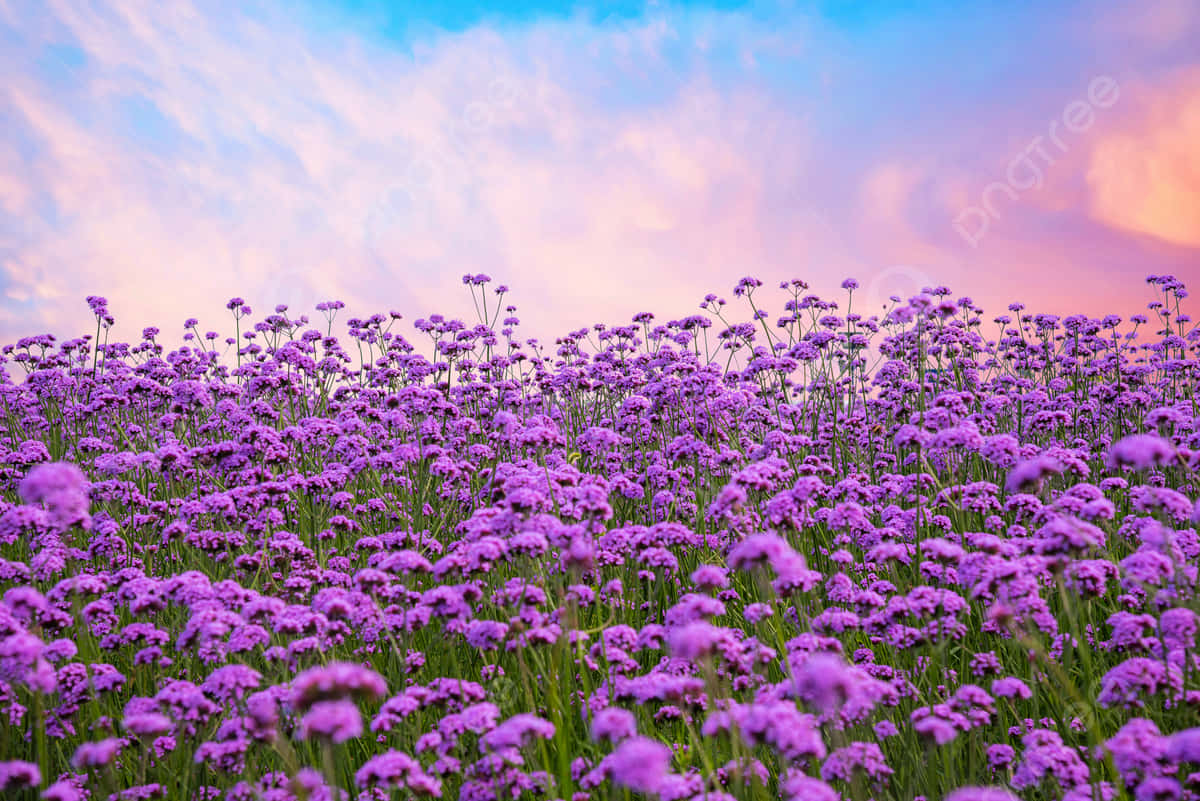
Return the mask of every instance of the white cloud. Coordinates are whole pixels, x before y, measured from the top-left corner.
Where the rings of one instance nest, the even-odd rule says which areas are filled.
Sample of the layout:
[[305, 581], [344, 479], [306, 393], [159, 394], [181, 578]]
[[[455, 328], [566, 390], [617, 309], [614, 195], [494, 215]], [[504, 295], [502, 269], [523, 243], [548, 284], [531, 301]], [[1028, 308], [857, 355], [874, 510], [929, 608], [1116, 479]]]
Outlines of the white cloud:
[[[128, 336], [153, 323], [171, 335], [185, 318], [197, 315], [205, 326], [226, 326], [225, 300], [243, 295], [261, 312], [280, 299], [305, 312], [318, 300], [341, 298], [359, 315], [396, 308], [410, 320], [433, 311], [468, 313], [460, 275], [484, 271], [511, 286], [522, 318], [544, 336], [649, 309], [663, 317], [690, 314], [705, 292], [726, 290], [743, 273], [776, 280], [800, 276], [830, 289], [846, 274], [867, 282], [909, 257], [952, 264], [953, 251], [903, 221], [919, 182], [948, 194], [929, 152], [939, 143], [911, 143], [897, 133], [896, 153], [861, 153], [837, 126], [818, 130], [840, 113], [871, 108], [869, 93], [856, 95], [842, 38], [826, 48], [820, 22], [801, 17], [760, 21], [746, 14], [652, 10], [646, 20], [593, 24], [577, 19], [500, 29], [481, 27], [415, 43], [413, 53], [359, 36], [313, 32], [283, 4], [248, 17], [238, 6], [123, 0], [110, 3], [52, 1], [2, 5], [4, 24], [21, 34], [22, 47], [0, 55], [8, 80], [0, 92], [0, 118], [17, 133], [0, 144], [0, 207], [20, 224], [0, 227], [1, 288], [18, 308], [0, 320], [0, 341], [48, 329], [68, 337], [90, 328], [83, 296], [104, 294]], [[177, 132], [132, 137], [120, 103], [143, 97]], [[67, 80], [47, 75], [38, 60], [44, 44], [78, 44], [86, 58]], [[983, 109], [995, 116], [1024, 113], [1022, 109]], [[720, 62], [731, 53], [753, 69]], [[40, 220], [50, 204], [58, 221]]]

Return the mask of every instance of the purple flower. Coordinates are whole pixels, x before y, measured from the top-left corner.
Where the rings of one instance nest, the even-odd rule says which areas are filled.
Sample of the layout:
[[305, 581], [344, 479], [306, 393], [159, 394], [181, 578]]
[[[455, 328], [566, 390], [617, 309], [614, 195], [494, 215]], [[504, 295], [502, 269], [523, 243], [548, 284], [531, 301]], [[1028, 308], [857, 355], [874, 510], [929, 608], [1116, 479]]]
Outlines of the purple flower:
[[856, 773], [860, 772], [873, 782], [878, 783], [884, 781], [895, 772], [887, 765], [881, 749], [876, 743], [862, 742], [854, 742], [849, 745], [838, 749], [829, 754], [821, 768], [821, 778], [828, 781], [838, 778], [849, 783]]
[[727, 571], [719, 566], [708, 564], [702, 564], [689, 576], [697, 588], [709, 591], [723, 589], [729, 586]]
[[761, 603], [751, 603], [744, 607], [743, 614], [746, 620], [752, 625], [756, 624], [763, 620], [772, 616], [773, 612], [771, 605]]
[[968, 721], [964, 716], [950, 709], [945, 705], [940, 705], [933, 707], [922, 707], [913, 711], [911, 718], [914, 730], [919, 734], [933, 739], [937, 745], [943, 745], [955, 739], [960, 732], [970, 728]]
[[519, 749], [525, 742], [534, 737], [549, 739], [554, 737], [555, 725], [533, 714], [519, 714], [510, 718], [496, 728], [479, 738], [479, 747], [482, 752], [493, 751], [503, 751]]
[[84, 789], [79, 777], [72, 777], [54, 782], [42, 793], [41, 798], [47, 801], [86, 801], [91, 795]]
[[623, 740], [606, 760], [613, 780], [617, 784], [641, 793], [655, 793], [663, 781], [667, 774], [672, 755], [670, 748], [655, 740], [641, 736], [635, 736]]
[[841, 801], [842, 795], [825, 782], [797, 771], [789, 771], [788, 775], [782, 784], [782, 794], [786, 801]]
[[1144, 657], [1134, 657], [1123, 662], [1108, 671], [1103, 678], [1101, 690], [1096, 701], [1101, 707], [1122, 706], [1127, 708], [1144, 707], [1144, 698], [1155, 696], [1161, 691], [1169, 691], [1171, 696], [1178, 694], [1182, 684], [1181, 670], [1175, 665]]
[[702, 731], [703, 735], [710, 736], [735, 724], [743, 740], [751, 747], [764, 743], [768, 744], [786, 758], [793, 761], [822, 759], [827, 753], [815, 716], [805, 713], [801, 713], [792, 701], [775, 701], [745, 705], [731, 704], [728, 712], [712, 713], [705, 722]]
[[1166, 756], [1174, 762], [1187, 762], [1200, 764], [1200, 726], [1174, 733], [1167, 738], [1166, 751]]
[[41, 774], [36, 764], [18, 760], [12, 761], [0, 762], [0, 790], [15, 790], [25, 787], [37, 787], [41, 781]]
[[751, 534], [735, 546], [728, 555], [727, 562], [731, 568], [739, 570], [750, 570], [762, 565], [774, 565], [781, 559], [793, 553], [791, 546], [782, 538], [774, 534]]
[[157, 712], [144, 712], [146, 713], [127, 715], [122, 723], [126, 730], [139, 738], [152, 737], [168, 733], [173, 727], [173, 722], [167, 717]]
[[1090, 772], [1077, 750], [1065, 746], [1060, 736], [1055, 732], [1043, 729], [1036, 729], [1023, 737], [1024, 753], [1011, 781], [1013, 787], [1019, 790], [1040, 785], [1044, 780], [1053, 779], [1061, 790], [1070, 790], [1088, 783]]
[[725, 614], [725, 604], [711, 596], [698, 594], [698, 592], [687, 592], [661, 617], [667, 626], [679, 626]]
[[998, 787], [963, 787], [955, 790], [946, 796], [945, 801], [1021, 801], [1020, 797], [1006, 789]]
[[1118, 732], [1106, 742], [1106, 746], [1112, 755], [1114, 765], [1121, 774], [1127, 785], [1132, 786], [1143, 778], [1158, 772], [1158, 762], [1168, 751], [1168, 741], [1162, 737], [1157, 726], [1152, 721], [1142, 718], [1133, 718], [1124, 724]]
[[242, 698], [247, 690], [251, 690], [258, 687], [262, 677], [259, 672], [245, 665], [234, 664], [224, 666], [213, 671], [203, 682], [202, 687], [206, 692], [219, 700], [227, 703], [233, 700]]
[[95, 742], [85, 742], [78, 746], [71, 760], [72, 765], [77, 769], [86, 768], [102, 767], [112, 762], [124, 745], [123, 741], [118, 738], [109, 738]]
[[302, 739], [315, 738], [328, 740], [335, 743], [340, 743], [360, 736], [363, 732], [363, 721], [358, 708], [353, 702], [346, 700], [327, 700], [314, 703], [299, 721], [298, 736]]
[[428, 795], [441, 798], [441, 781], [428, 775], [417, 761], [410, 756], [402, 752], [391, 750], [368, 759], [355, 774], [355, 782], [360, 788], [375, 787], [397, 788], [404, 787], [419, 795]]
[[704, 658], [712, 654], [727, 636], [727, 630], [704, 621], [697, 621], [672, 629], [668, 636], [671, 653], [675, 657], [692, 661]]
[[1154, 434], [1132, 434], [1114, 443], [1107, 454], [1106, 463], [1111, 468], [1127, 467], [1138, 471], [1164, 465], [1175, 457], [1176, 449], [1170, 442]]
[[1028, 699], [1032, 697], [1032, 692], [1026, 683], [1021, 680], [1014, 677], [1005, 677], [995, 680], [992, 684], [992, 693], [997, 696], [1011, 698]]
[[592, 725], [592, 733], [593, 739], [600, 740], [606, 739], [614, 743], [636, 734], [636, 724], [633, 714], [626, 710], [618, 707], [608, 707], [595, 714]]
[[303, 711], [318, 700], [348, 697], [375, 699], [387, 693], [387, 684], [377, 672], [358, 664], [343, 662], [333, 662], [326, 665], [311, 668], [296, 676], [292, 683], [292, 701], [297, 710]]
[[77, 523], [90, 524], [88, 491], [90, 484], [77, 465], [61, 462], [36, 465], [20, 483], [18, 490], [21, 499], [28, 504], [42, 504], [47, 508], [54, 523], [64, 527]]
[[869, 709], [881, 695], [882, 685], [860, 669], [846, 664], [840, 655], [824, 653], [813, 653], [794, 671], [792, 688], [796, 697], [800, 698], [816, 710], [826, 714], [834, 713], [848, 704]]
[[481, 651], [488, 650], [495, 650], [502, 642], [509, 629], [508, 625], [497, 621], [487, 620], [472, 620], [466, 627], [466, 640], [471, 647]]
[[1171, 650], [1191, 649], [1195, 647], [1197, 631], [1200, 627], [1200, 619], [1195, 612], [1184, 607], [1176, 607], [1163, 612], [1160, 618], [1160, 627], [1164, 644]]
[[988, 765], [994, 769], [1005, 768], [1012, 764], [1015, 758], [1015, 751], [1011, 746], [1002, 743], [999, 743], [988, 746], [987, 753]]
[[1009, 493], [1024, 492], [1039, 489], [1045, 478], [1063, 473], [1063, 465], [1059, 460], [1047, 455], [1040, 455], [1020, 463], [1009, 472], [1005, 482], [1005, 490]]
[[1135, 801], [1176, 801], [1182, 797], [1183, 791], [1182, 785], [1175, 779], [1164, 776], [1156, 776], [1145, 779], [1137, 787], [1134, 795]]
[[899, 731], [893, 722], [889, 720], [882, 720], [873, 725], [873, 731], [880, 740], [897, 735]]
[[1104, 545], [1106, 540], [1104, 532], [1094, 525], [1074, 518], [1064, 517], [1057, 517], [1038, 529], [1034, 549], [1036, 553], [1045, 555], [1068, 554], [1079, 554]]

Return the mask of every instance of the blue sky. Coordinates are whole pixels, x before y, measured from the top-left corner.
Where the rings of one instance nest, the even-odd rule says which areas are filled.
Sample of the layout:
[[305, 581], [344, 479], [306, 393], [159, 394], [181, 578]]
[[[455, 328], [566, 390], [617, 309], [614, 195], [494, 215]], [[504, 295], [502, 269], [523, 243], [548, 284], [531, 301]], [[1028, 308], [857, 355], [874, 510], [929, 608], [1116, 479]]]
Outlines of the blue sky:
[[[771, 281], [799, 276], [825, 292], [854, 275], [874, 301], [942, 282], [1000, 310], [1018, 296], [1057, 312], [1134, 312], [1144, 304], [1141, 277], [1150, 271], [1200, 275], [1200, 7], [1190, 0], [1105, 0], [1089, 3], [648, 3], [586, 4], [329, 2], [241, 4], [194, 0], [27, 1], [0, 6], [0, 67], [10, 78], [0, 94], [0, 289], [5, 305], [0, 340], [43, 330], [73, 336], [86, 321], [85, 294], [106, 295], [121, 324], [175, 330], [185, 317], [219, 316], [229, 296], [305, 308], [336, 297], [366, 315], [384, 305], [414, 319], [432, 311], [463, 312], [462, 272], [487, 272], [510, 285], [525, 322], [545, 336], [595, 321], [621, 321], [648, 306], [664, 317], [690, 314], [707, 291], [725, 291], [745, 273]], [[1119, 100], [1093, 110], [1086, 130], [1069, 135], [1032, 188], [982, 220], [982, 195], [1095, 84], [1107, 80], [1119, 87]]]

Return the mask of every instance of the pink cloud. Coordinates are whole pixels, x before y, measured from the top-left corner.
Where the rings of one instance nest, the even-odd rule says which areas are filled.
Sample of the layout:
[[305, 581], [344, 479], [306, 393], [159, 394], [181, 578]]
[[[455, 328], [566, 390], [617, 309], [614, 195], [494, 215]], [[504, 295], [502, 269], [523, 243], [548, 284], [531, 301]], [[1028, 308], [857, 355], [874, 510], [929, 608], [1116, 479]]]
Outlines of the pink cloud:
[[1091, 211], [1094, 217], [1108, 225], [1137, 234], [1152, 236], [1177, 245], [1200, 248], [1200, 70], [1191, 70], [1164, 84], [1131, 86], [1130, 110], [1120, 129], [1102, 137], [1092, 149], [1087, 180], [1091, 193]]
[[[826, 295], [847, 275], [864, 284], [856, 302], [873, 307], [936, 282], [973, 295], [993, 312], [1031, 291], [1060, 305], [1082, 302], [1095, 314], [1118, 298], [1113, 290], [1080, 285], [1089, 261], [1127, 257], [1130, 280], [1186, 262], [1196, 243], [1177, 234], [1193, 218], [1168, 216], [1170, 188], [1157, 189], [1152, 220], [1128, 211], [1160, 158], [1181, 165], [1191, 116], [1160, 111], [1143, 125], [1096, 129], [1095, 140], [1081, 140], [1041, 192], [1021, 198], [976, 253], [966, 251], [949, 223], [1011, 155], [1012, 141], [1044, 132], [1044, 121], [1002, 107], [986, 108], [990, 133], [971, 164], [947, 162], [941, 151], [960, 134], [948, 127], [933, 141], [870, 152], [822, 130], [823, 113], [847, 90], [844, 57], [808, 51], [823, 39], [818, 25], [801, 17], [786, 31], [730, 13], [595, 26], [581, 20], [539, 24], [517, 30], [476, 29], [420, 43], [414, 57], [350, 35], [318, 40], [280, 8], [256, 20], [187, 3], [84, 5], [55, 1], [46, 13], [26, 10], [14, 24], [28, 34], [24, 53], [0, 56], [13, 79], [0, 98], [38, 149], [31, 160], [0, 143], [0, 201], [7, 213], [35, 219], [0, 264], [9, 298], [23, 310], [0, 321], [0, 340], [49, 329], [70, 336], [87, 329], [83, 295], [104, 294], [131, 336], [148, 323], [172, 332], [188, 316], [225, 328], [224, 300], [243, 295], [260, 311], [280, 300], [303, 312], [322, 299], [343, 298], [357, 315], [396, 308], [412, 319], [434, 311], [470, 315], [460, 275], [483, 271], [512, 286], [522, 319], [544, 337], [602, 320], [615, 323], [647, 309], [663, 319], [691, 314], [706, 291], [726, 291], [744, 273], [772, 282], [801, 276]], [[787, 96], [754, 69], [732, 86], [703, 64], [672, 65], [666, 50], [677, 42], [732, 42], [758, 66], [770, 55], [803, 53], [817, 80], [816, 95]], [[163, 153], [129, 140], [111, 118], [116, 100], [144, 96], [182, 135]], [[68, 99], [28, 68], [42, 43], [76, 40], [88, 64]], [[606, 80], [631, 90], [668, 87], [634, 104], [613, 102]], [[54, 227], [35, 223], [40, 198], [51, 199], [61, 221]], [[1104, 156], [1110, 137], [1134, 154], [1137, 158]], [[1063, 220], [1051, 235], [1038, 228], [1050, 215]], [[1153, 229], [1158, 242], [1127, 233]]]
[[1200, 8], [1191, 0], [1122, 0], [1107, 6], [1099, 6], [1094, 13], [1084, 15], [1080, 24], [1101, 40], [1116, 41], [1126, 46], [1132, 42], [1157, 48], [1168, 47], [1188, 40], [1200, 26]]

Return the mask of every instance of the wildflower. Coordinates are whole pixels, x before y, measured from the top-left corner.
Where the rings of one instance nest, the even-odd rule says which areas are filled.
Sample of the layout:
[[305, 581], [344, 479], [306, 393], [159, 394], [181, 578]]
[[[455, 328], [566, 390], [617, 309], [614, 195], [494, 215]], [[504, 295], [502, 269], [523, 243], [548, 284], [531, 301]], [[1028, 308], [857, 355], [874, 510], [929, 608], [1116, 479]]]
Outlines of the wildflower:
[[1103, 678], [1101, 690], [1096, 702], [1102, 707], [1121, 706], [1128, 708], [1141, 707], [1145, 705], [1144, 699], [1155, 696], [1163, 689], [1177, 695], [1181, 687], [1182, 681], [1180, 669], [1176, 666], [1153, 659], [1141, 657], [1134, 657], [1123, 662], [1108, 671]]
[[123, 747], [123, 741], [117, 738], [109, 738], [95, 742], [85, 742], [77, 747], [71, 761], [73, 766], [77, 768], [87, 768], [102, 767], [112, 762]]
[[838, 779], [850, 782], [856, 773], [861, 773], [874, 783], [881, 783], [895, 772], [888, 766], [881, 750], [877, 744], [865, 742], [854, 742], [829, 754], [821, 768], [821, 778], [827, 781]]
[[537, 716], [529, 714], [518, 714], [508, 719], [504, 723], [480, 737], [479, 746], [481, 751], [501, 751], [518, 749], [531, 738], [536, 737], [547, 739], [554, 737], [555, 728], [553, 724]]
[[387, 689], [384, 679], [372, 670], [357, 664], [342, 662], [334, 662], [309, 669], [296, 676], [292, 683], [292, 700], [297, 710], [304, 711], [316, 701], [347, 697], [374, 699], [384, 695]]
[[1156, 725], [1151, 721], [1144, 718], [1132, 718], [1124, 724], [1118, 732], [1105, 743], [1112, 756], [1114, 765], [1121, 774], [1127, 786], [1132, 786], [1142, 779], [1157, 772], [1159, 760], [1165, 756], [1168, 750], [1168, 740], [1162, 737]]
[[361, 788], [375, 787], [398, 788], [403, 787], [418, 795], [427, 795], [437, 798], [441, 797], [441, 781], [428, 775], [417, 761], [403, 752], [392, 750], [369, 758], [355, 774], [355, 783]]
[[1023, 699], [1028, 699], [1032, 697], [1032, 692], [1028, 685], [1021, 680], [1014, 677], [1004, 677], [994, 681], [991, 689], [993, 694], [1000, 697]]
[[127, 715], [124, 720], [124, 726], [127, 731], [140, 738], [153, 737], [168, 733], [173, 727], [172, 721], [166, 716], [156, 712], [147, 712], [139, 714]]
[[783, 783], [782, 790], [783, 797], [788, 801], [839, 801], [843, 797], [838, 792], [825, 782], [797, 771], [790, 771]]
[[1010, 471], [1005, 483], [1006, 492], [1013, 493], [1039, 489], [1046, 478], [1053, 475], [1062, 474], [1063, 466], [1059, 460], [1047, 455], [1040, 455], [1020, 463]]
[[90, 524], [88, 491], [89, 483], [78, 467], [71, 463], [58, 462], [36, 465], [21, 482], [18, 489], [21, 499], [28, 504], [41, 504], [45, 506], [55, 524], [62, 528], [79, 522], [86, 527]]
[[710, 655], [714, 652], [727, 635], [726, 630], [703, 621], [697, 621], [672, 630], [669, 635], [669, 642], [672, 655], [678, 658], [690, 660], [698, 660]]
[[592, 735], [594, 739], [599, 740], [605, 739], [615, 742], [636, 735], [636, 725], [633, 714], [618, 707], [608, 707], [595, 714], [592, 725]]
[[1001, 787], [963, 787], [955, 790], [946, 796], [945, 801], [1021, 801], [1020, 797]]
[[298, 735], [301, 739], [315, 738], [328, 740], [334, 743], [340, 743], [360, 736], [363, 732], [363, 722], [357, 706], [349, 700], [325, 700], [314, 702], [300, 720]]
[[241, 699], [247, 690], [257, 689], [262, 677], [259, 672], [245, 665], [227, 665], [212, 671], [201, 686], [206, 692], [223, 702], [229, 702], [235, 699]]
[[1000, 743], [988, 746], [987, 753], [987, 758], [989, 766], [995, 769], [1005, 768], [1011, 765], [1015, 758], [1015, 750], [1007, 744]]
[[17, 790], [24, 787], [37, 787], [41, 781], [41, 774], [36, 764], [19, 760], [12, 760], [0, 763], [0, 790]]
[[1125, 467], [1135, 470], [1142, 470], [1164, 465], [1174, 458], [1176, 453], [1175, 447], [1168, 441], [1154, 434], [1133, 434], [1123, 438], [1112, 445], [1106, 459], [1106, 464], [1111, 468]]
[[1174, 762], [1186, 762], [1200, 765], [1200, 726], [1177, 732], [1169, 736], [1166, 743], [1166, 756]]
[[637, 792], [650, 794], [656, 792], [666, 776], [671, 758], [671, 750], [658, 741], [643, 736], [633, 736], [622, 741], [608, 759], [612, 778], [615, 783]]

